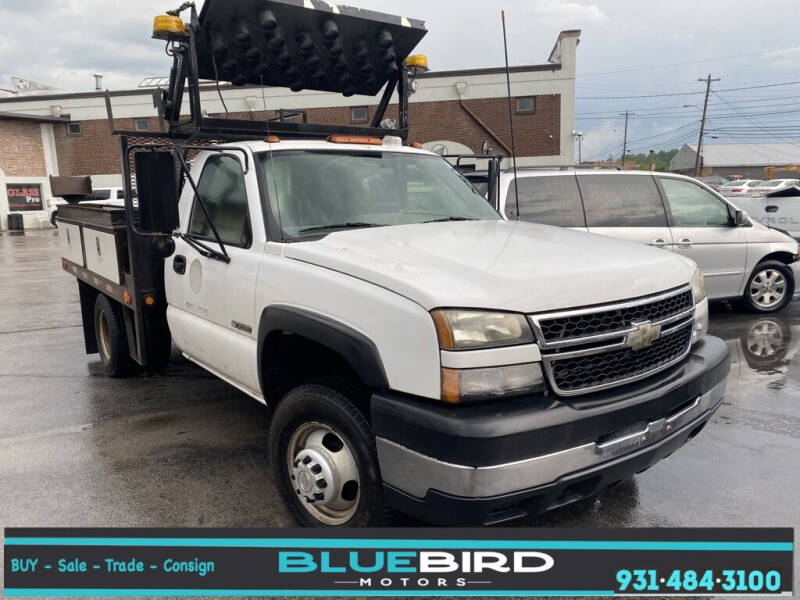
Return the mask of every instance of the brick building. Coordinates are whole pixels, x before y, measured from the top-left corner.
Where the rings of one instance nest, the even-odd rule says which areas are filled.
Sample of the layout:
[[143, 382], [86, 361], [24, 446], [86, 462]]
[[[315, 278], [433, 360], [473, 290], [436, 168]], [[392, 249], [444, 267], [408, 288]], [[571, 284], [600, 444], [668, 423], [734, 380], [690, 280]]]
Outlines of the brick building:
[[[0, 98], [0, 229], [7, 225], [7, 214], [24, 207], [25, 227], [40, 226], [50, 193], [47, 175], [91, 175], [95, 186], [121, 185], [118, 140], [110, 134], [103, 92], [45, 94]], [[419, 77], [417, 89], [410, 99], [410, 141], [418, 141], [439, 153], [478, 152], [485, 141], [494, 151], [509, 156], [511, 152], [505, 69], [499, 68], [428, 72]], [[580, 34], [578, 30], [561, 31], [546, 64], [511, 67], [511, 86], [516, 151], [519, 165], [561, 165], [573, 163], [574, 91], [576, 52]], [[283, 88], [261, 88], [222, 86], [220, 90], [229, 115], [239, 118], [263, 119], [277, 116], [280, 109], [305, 113], [308, 122], [335, 124], [357, 124], [370, 122], [379, 98], [335, 95], [311, 91], [295, 93]], [[152, 103], [152, 88], [109, 92], [117, 129], [151, 131], [162, 128]], [[201, 92], [201, 103], [207, 114], [225, 116], [225, 110], [214, 85], [206, 85]], [[28, 205], [20, 204], [20, 193], [34, 189], [20, 184], [39, 184], [44, 201], [41, 207], [28, 199]], [[394, 116], [391, 105], [386, 116]]]

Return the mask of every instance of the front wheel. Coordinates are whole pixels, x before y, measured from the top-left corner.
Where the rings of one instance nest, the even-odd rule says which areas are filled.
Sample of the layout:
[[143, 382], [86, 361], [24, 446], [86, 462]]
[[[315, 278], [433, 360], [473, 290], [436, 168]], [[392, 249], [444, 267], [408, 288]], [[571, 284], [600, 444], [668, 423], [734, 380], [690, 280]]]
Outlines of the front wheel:
[[302, 524], [313, 527], [338, 526], [379, 526], [384, 520], [384, 504], [374, 436], [367, 420], [346, 395], [351, 396], [350, 390], [339, 391], [327, 385], [309, 384], [300, 386], [290, 391], [278, 405], [273, 416], [269, 434], [270, 463], [277, 486], [294, 515]]
[[786, 306], [791, 299], [794, 292], [795, 283], [792, 272], [785, 264], [777, 261], [766, 261], [757, 265], [748, 280], [743, 299], [745, 306], [749, 311], [757, 313], [767, 313], [779, 311]]

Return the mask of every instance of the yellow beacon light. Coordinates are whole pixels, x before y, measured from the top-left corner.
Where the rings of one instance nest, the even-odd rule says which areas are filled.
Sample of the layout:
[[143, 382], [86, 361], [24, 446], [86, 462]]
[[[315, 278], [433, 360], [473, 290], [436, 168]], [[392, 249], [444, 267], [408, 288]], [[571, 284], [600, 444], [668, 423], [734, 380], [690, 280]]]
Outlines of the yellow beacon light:
[[406, 60], [406, 66], [416, 72], [425, 72], [429, 70], [428, 60], [426, 55], [422, 54], [410, 55]]
[[159, 15], [154, 18], [153, 25], [153, 37], [159, 39], [169, 39], [176, 36], [186, 36], [186, 30], [183, 22], [178, 16], [166, 15]]

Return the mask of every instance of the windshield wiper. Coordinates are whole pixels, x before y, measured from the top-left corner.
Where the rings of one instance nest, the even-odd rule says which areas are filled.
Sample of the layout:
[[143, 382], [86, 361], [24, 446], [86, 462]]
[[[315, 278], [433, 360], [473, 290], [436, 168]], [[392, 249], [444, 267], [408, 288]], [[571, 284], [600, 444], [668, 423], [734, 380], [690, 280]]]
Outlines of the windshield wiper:
[[358, 228], [377, 227], [385, 226], [384, 224], [363, 222], [348, 222], [344, 223], [323, 225], [309, 227], [299, 230], [298, 233], [305, 233], [330, 229]]
[[452, 216], [426, 221], [423, 222], [426, 223], [445, 222], [452, 221], [472, 221], [477, 219], [459, 216]]

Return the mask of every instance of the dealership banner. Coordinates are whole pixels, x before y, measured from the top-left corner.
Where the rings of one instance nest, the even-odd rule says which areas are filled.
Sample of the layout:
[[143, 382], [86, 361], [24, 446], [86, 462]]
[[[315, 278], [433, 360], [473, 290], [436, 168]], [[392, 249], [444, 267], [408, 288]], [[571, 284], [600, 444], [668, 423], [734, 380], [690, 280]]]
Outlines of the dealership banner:
[[463, 529], [179, 529], [5, 529], [4, 576], [6, 596], [324, 596], [353, 597], [386, 596], [653, 596], [792, 595], [793, 529], [549, 529], [503, 528]]

